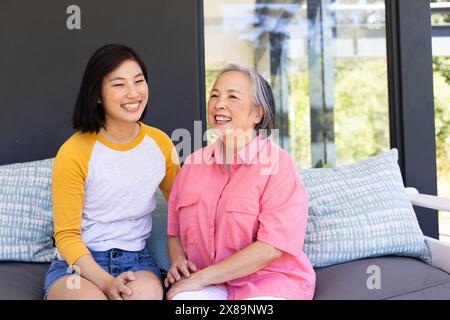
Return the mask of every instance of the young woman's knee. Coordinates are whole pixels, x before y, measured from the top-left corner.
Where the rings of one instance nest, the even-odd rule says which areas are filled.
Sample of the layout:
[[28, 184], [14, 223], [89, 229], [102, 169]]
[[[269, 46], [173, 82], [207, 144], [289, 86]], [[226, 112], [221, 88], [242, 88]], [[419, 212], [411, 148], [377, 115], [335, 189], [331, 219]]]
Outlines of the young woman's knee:
[[149, 272], [143, 271], [139, 271], [135, 273], [137, 278], [137, 279], [126, 284], [132, 290], [132, 295], [130, 296], [123, 295], [124, 300], [163, 300], [163, 290], [161, 282], [156, 276]]

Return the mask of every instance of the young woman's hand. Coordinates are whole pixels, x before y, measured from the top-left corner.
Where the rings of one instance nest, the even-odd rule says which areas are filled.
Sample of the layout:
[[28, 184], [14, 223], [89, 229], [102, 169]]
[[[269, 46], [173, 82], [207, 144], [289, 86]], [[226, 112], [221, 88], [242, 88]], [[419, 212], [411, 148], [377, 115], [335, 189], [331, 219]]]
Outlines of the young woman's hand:
[[123, 273], [116, 277], [111, 277], [111, 279], [106, 283], [104, 292], [110, 300], [123, 300], [122, 294], [130, 296], [133, 294], [130, 288], [125, 285], [131, 281], [136, 280], [136, 277], [132, 271], [128, 271]]
[[190, 276], [190, 272], [194, 272], [197, 270], [196, 266], [193, 262], [188, 260], [184, 258], [181, 258], [172, 264], [167, 274], [167, 276], [164, 282], [166, 289], [169, 285], [169, 283], [172, 284], [182, 279], [183, 278], [187, 278]]

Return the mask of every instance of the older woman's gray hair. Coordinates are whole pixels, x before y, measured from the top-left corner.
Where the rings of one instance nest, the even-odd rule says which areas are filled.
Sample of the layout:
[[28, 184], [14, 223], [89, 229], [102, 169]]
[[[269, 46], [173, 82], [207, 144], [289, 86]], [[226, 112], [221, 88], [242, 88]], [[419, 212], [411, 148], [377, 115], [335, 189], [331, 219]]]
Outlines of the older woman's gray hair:
[[266, 137], [270, 136], [271, 131], [274, 127], [275, 115], [275, 105], [273, 93], [269, 83], [257, 72], [253, 69], [235, 64], [228, 64], [219, 73], [217, 77], [218, 78], [226, 72], [235, 71], [243, 73], [249, 76], [251, 84], [251, 99], [252, 107], [255, 108], [261, 107], [263, 113], [261, 121], [255, 126], [256, 133], [258, 134], [262, 133]]

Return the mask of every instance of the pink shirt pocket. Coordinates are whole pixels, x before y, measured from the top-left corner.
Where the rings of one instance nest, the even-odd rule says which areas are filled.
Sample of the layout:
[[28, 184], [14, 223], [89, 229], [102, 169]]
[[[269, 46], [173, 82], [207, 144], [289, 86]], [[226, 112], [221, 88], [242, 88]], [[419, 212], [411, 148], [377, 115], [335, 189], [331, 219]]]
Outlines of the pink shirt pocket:
[[226, 244], [229, 248], [237, 251], [249, 245], [256, 240], [256, 235], [258, 228], [258, 217], [260, 210], [259, 200], [232, 196], [227, 199], [224, 215], [227, 232], [226, 233]]
[[181, 240], [183, 247], [197, 244], [199, 240], [198, 231], [198, 226], [197, 226], [199, 206], [200, 194], [198, 193], [185, 193], [179, 196], [178, 202], [175, 210], [179, 211], [179, 223]]

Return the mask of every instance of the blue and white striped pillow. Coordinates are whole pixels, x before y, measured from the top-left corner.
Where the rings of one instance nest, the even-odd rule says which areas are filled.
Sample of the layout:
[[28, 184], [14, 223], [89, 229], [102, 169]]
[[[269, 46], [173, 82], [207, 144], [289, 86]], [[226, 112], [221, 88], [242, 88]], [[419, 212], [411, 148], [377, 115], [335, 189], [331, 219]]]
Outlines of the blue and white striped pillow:
[[49, 262], [53, 255], [54, 251], [52, 238], [53, 230], [52, 200], [51, 193], [51, 180], [53, 159], [44, 160], [0, 166], [0, 261]]
[[396, 148], [358, 163], [334, 169], [324, 168], [317, 168], [301, 170], [300, 174], [307, 190], [309, 197], [309, 216], [304, 246], [304, 250], [314, 267], [322, 267], [351, 261], [364, 258], [388, 255], [410, 256], [421, 259], [429, 263], [431, 256], [418, 223], [414, 210], [405, 191], [401, 174], [397, 163], [398, 155]]

